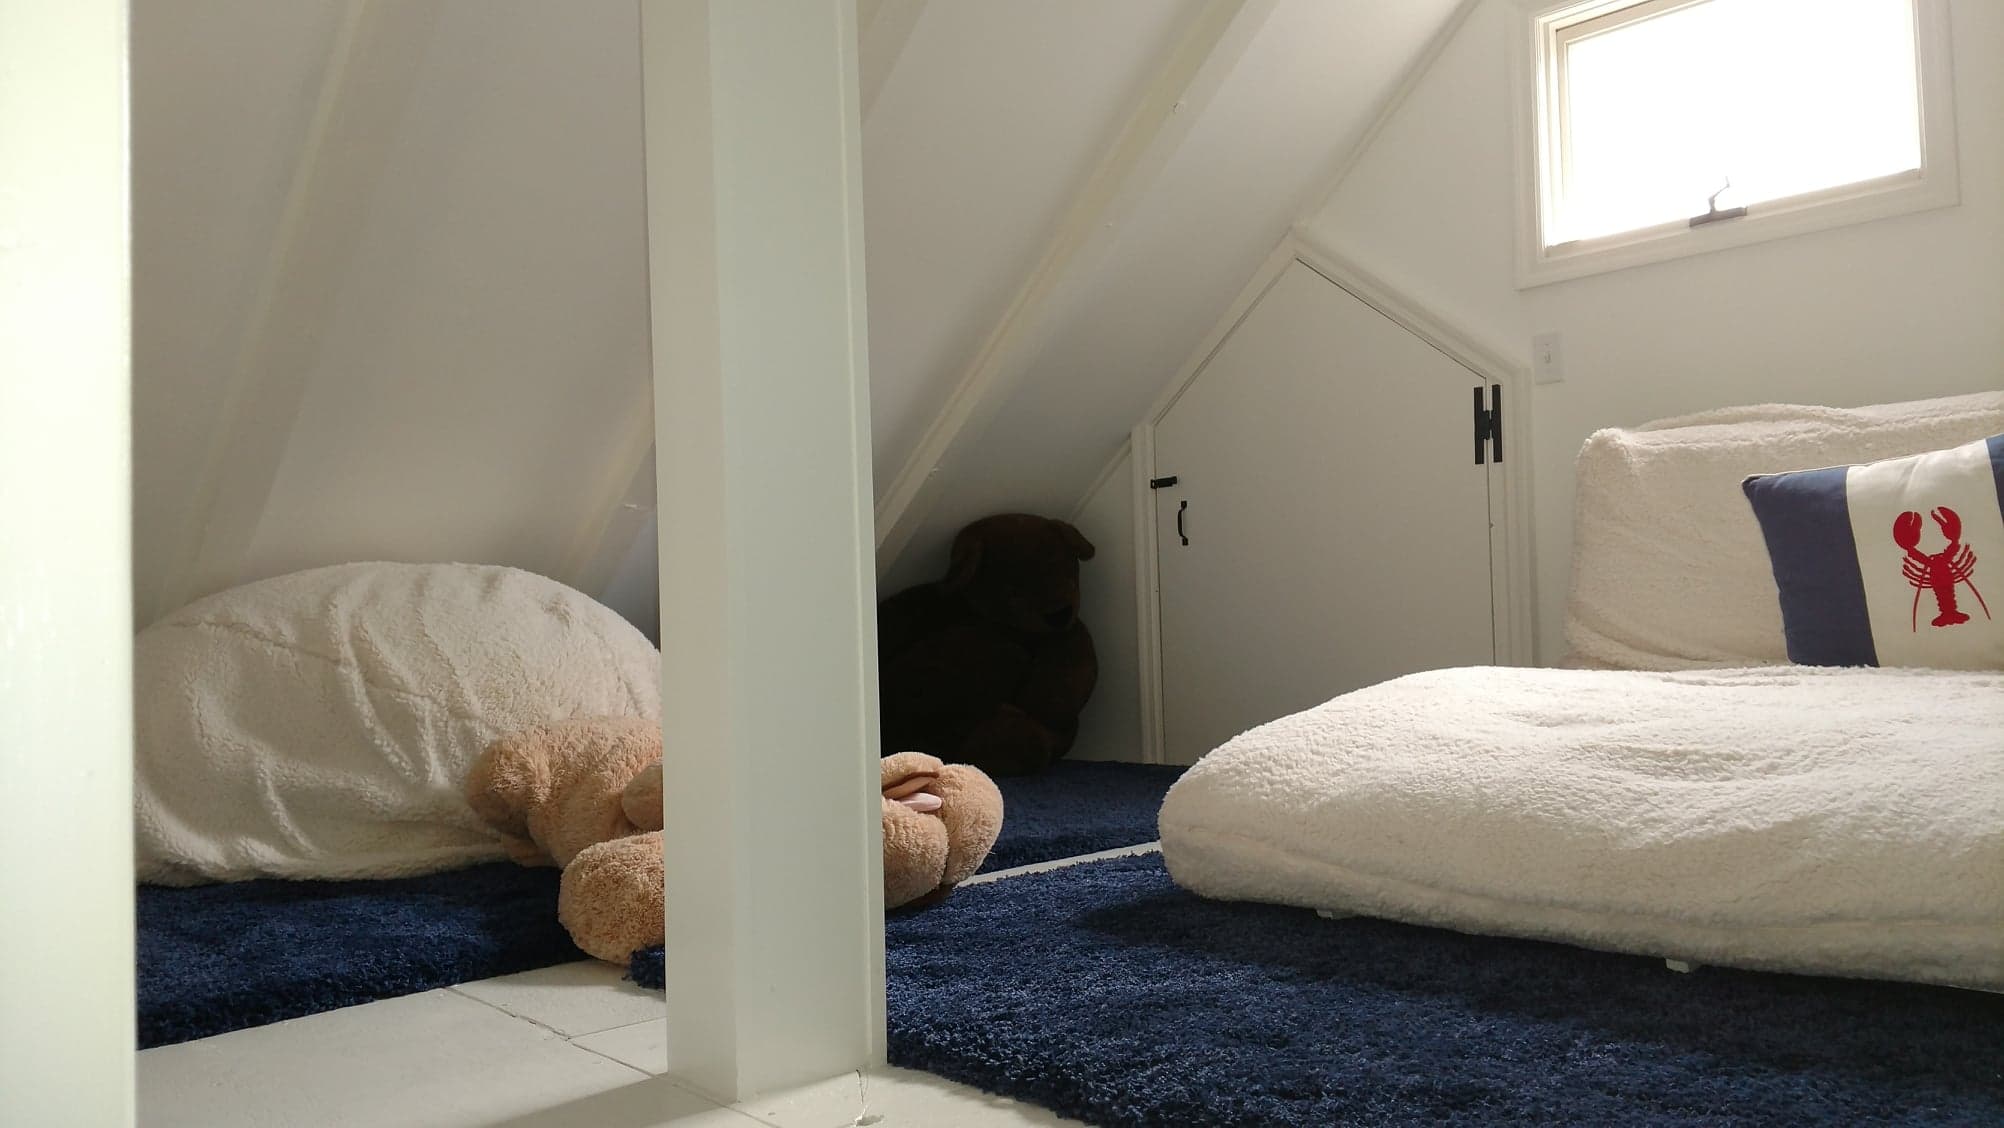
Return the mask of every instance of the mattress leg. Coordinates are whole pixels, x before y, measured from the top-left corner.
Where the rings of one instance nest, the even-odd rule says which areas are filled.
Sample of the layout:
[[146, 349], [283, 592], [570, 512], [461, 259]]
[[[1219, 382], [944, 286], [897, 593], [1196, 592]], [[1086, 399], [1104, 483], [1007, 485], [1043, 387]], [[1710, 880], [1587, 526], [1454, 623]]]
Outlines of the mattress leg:
[[1664, 963], [1667, 968], [1674, 972], [1687, 974], [1698, 970], [1702, 965], [1681, 960], [1665, 958]]

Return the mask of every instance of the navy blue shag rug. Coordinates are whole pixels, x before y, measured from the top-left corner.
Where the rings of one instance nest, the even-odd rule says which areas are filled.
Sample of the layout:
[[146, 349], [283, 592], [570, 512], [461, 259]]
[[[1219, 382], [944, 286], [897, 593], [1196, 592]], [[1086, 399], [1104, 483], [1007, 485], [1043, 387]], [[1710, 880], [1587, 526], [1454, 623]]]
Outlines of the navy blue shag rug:
[[[189, 888], [141, 887], [138, 892], [138, 1025], [140, 1048], [179, 1042], [390, 997], [586, 958], [571, 942], [556, 917], [558, 871], [497, 863], [449, 873], [376, 881], [256, 881]], [[1182, 768], [1063, 761], [1046, 775], [999, 781], [1005, 795], [1005, 827], [984, 869], [1002, 868], [1153, 840], [1160, 801]], [[661, 985], [659, 948], [651, 953], [652, 985]]]
[[890, 1059], [1104, 1126], [1416, 1124], [1420, 1123], [1718, 1125], [2004, 1125], [2004, 996], [1910, 985], [1707, 969], [1681, 976], [1657, 961], [1538, 942], [1485, 938], [1362, 918], [1327, 921], [1304, 909], [1202, 900], [1172, 885], [1157, 855], [1092, 863], [961, 890], [939, 906], [891, 919], [888, 940]]
[[[979, 872], [989, 872], [1155, 841], [1162, 799], [1187, 766], [1062, 760], [1040, 775], [996, 778], [1004, 799], [1004, 826]], [[663, 953], [659, 947], [636, 952], [630, 961], [629, 977], [642, 986], [659, 989], [664, 986]]]
[[394, 880], [304, 882], [265, 880], [189, 888], [139, 887], [137, 902], [138, 1041], [141, 1048], [183, 1041], [390, 997], [586, 958], [556, 919], [559, 871], [497, 863], [446, 873]]
[[1181, 766], [1062, 760], [1046, 772], [1034, 776], [997, 778], [1004, 800], [1004, 826], [981, 871], [985, 872], [1148, 842], [1158, 838], [1157, 819], [1164, 795], [1186, 769]]

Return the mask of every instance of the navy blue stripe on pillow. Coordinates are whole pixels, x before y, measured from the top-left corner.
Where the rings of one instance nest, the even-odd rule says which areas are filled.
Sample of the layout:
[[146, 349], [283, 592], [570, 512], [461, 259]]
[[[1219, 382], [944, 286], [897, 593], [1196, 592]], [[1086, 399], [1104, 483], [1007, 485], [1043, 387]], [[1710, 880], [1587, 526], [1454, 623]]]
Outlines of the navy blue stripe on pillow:
[[1779, 592], [1788, 657], [1797, 664], [1836, 666], [1876, 666], [1878, 662], [1848, 506], [1847, 467], [1749, 477], [1742, 486], [1761, 526]]
[[1988, 453], [1999, 498], [2000, 512], [2004, 512], [2004, 434], [1989, 437], [1987, 444]]

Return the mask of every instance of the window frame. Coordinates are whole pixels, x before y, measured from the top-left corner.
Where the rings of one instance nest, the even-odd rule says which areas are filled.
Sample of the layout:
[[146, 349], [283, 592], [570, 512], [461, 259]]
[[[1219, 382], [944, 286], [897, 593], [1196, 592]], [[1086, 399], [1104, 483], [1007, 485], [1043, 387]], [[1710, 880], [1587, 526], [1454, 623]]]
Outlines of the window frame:
[[1544, 235], [1557, 202], [1548, 188], [1561, 173], [1567, 137], [1563, 119], [1563, 68], [1558, 65], [1560, 47], [1589, 23], [1602, 32], [1707, 0], [1528, 0], [1515, 27], [1516, 155], [1518, 199], [1517, 288], [1520, 289], [1960, 203], [1948, 0], [1913, 0], [1921, 152], [1921, 168], [1753, 205], [1745, 216], [1690, 227], [1687, 217], [1630, 231], [1547, 246]]

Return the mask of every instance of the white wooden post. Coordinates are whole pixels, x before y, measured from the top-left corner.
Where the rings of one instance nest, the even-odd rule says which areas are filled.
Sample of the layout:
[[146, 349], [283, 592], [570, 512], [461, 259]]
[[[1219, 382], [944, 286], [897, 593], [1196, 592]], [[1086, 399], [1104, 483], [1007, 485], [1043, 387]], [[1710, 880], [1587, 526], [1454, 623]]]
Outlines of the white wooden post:
[[854, 0], [644, 0], [642, 23], [659, 498], [666, 802], [668, 1011], [671, 1072], [715, 1097], [731, 1100], [881, 1062], [884, 1036], [881, 866], [877, 774], [873, 543]]
[[124, 0], [0, 0], [0, 777], [0, 1029], [0, 1120], [10, 1124], [130, 1125], [133, 1118], [133, 872], [131, 854], [131, 647], [128, 262]]

